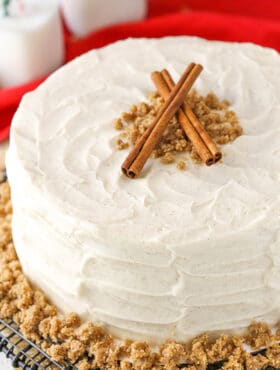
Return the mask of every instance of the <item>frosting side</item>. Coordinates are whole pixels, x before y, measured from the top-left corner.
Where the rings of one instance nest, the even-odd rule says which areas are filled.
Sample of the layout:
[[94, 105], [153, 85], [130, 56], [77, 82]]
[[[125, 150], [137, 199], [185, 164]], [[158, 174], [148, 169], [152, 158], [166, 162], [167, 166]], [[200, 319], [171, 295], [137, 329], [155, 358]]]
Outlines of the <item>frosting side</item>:
[[[264, 320], [273, 325], [279, 320], [280, 206], [280, 130], [279, 126], [280, 96], [279, 56], [276, 52], [250, 44], [212, 42], [190, 37], [127, 40], [87, 54], [60, 69], [34, 92], [25, 96], [13, 122], [7, 164], [14, 211], [13, 234], [16, 247], [25, 271], [64, 311], [80, 311], [84, 318], [104, 323], [116, 335], [159, 341], [168, 337], [184, 340], [202, 332], [240, 331], [254, 319]], [[168, 68], [176, 81], [188, 63], [193, 61], [203, 64], [204, 71], [195, 86], [202, 94], [213, 90], [218, 97], [228, 99], [240, 120], [245, 133], [234, 142], [223, 147], [223, 163], [211, 167], [197, 166], [188, 161], [188, 170], [183, 172], [157, 161], [149, 161], [140, 179], [133, 181], [121, 176], [120, 165], [128, 152], [115, 150], [113, 120], [132, 104], [146, 99], [147, 94], [154, 89], [150, 77], [150, 71]]]

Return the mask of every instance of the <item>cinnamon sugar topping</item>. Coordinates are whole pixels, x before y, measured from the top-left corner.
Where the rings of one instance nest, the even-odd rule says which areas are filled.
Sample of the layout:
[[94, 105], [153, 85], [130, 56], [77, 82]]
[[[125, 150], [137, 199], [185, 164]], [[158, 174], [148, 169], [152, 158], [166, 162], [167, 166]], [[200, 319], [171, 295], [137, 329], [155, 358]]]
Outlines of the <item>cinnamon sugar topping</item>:
[[[230, 103], [226, 100], [219, 100], [215, 94], [211, 92], [204, 97], [198, 94], [196, 90], [192, 90], [187, 97], [187, 102], [194, 113], [201, 123], [204, 129], [217, 144], [224, 145], [233, 141], [242, 134], [243, 131], [235, 112], [230, 109]], [[152, 92], [149, 97], [148, 102], [142, 102], [136, 105], [132, 105], [129, 111], [122, 113], [121, 117], [115, 120], [114, 125], [115, 129], [121, 131], [116, 140], [116, 148], [121, 150], [134, 145], [147, 129], [162, 107], [164, 102], [157, 92]], [[152, 158], [160, 158], [164, 164], [176, 163], [178, 169], [185, 169], [186, 166], [182, 163], [181, 157], [182, 153], [189, 153], [192, 160], [196, 163], [201, 163], [201, 160], [192, 143], [186, 135], [175, 115], [169, 122], [167, 129], [155, 148], [152, 153]]]

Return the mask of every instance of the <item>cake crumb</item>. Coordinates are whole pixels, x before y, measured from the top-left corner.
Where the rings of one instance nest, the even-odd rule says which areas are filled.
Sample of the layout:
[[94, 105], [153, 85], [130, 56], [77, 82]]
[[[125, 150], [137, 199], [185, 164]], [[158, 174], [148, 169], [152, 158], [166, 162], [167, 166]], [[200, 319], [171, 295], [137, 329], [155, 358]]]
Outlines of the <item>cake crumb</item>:
[[169, 164], [174, 163], [175, 159], [173, 154], [169, 152], [165, 153], [161, 158], [161, 162], [165, 164]]
[[123, 124], [121, 118], [117, 118], [114, 122], [114, 128], [117, 130], [122, 130], [123, 128]]
[[267, 368], [268, 364], [269, 366], [269, 361], [267, 358], [260, 354], [255, 356], [248, 356], [246, 353], [245, 358], [245, 366], [246, 370], [261, 370]]
[[181, 344], [179, 344], [173, 341], [167, 341], [160, 347], [161, 363], [164, 367], [164, 368], [173, 369], [177, 369], [177, 365], [180, 364], [184, 364], [186, 361], [186, 354], [185, 347]]
[[183, 171], [186, 170], [186, 162], [182, 160], [181, 160], [177, 163], [177, 167], [178, 169]]
[[77, 370], [90, 370], [91, 368], [91, 367], [87, 359], [82, 359], [84, 360], [79, 361], [76, 365]]
[[245, 341], [252, 349], [257, 350], [261, 348], [262, 347], [268, 347], [273, 342], [274, 338], [272, 334], [271, 330], [267, 324], [265, 323], [261, 323], [253, 321], [251, 324], [248, 328], [248, 332], [246, 336], [245, 337]]
[[122, 150], [128, 148], [129, 144], [128, 143], [123, 141], [122, 139], [118, 138], [116, 141], [116, 146], [118, 150]]

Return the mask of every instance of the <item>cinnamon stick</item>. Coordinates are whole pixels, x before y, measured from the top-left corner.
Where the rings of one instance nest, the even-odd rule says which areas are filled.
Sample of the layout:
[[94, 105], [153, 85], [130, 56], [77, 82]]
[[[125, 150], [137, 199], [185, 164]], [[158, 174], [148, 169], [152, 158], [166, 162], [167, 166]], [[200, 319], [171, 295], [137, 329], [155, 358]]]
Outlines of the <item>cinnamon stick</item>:
[[178, 111], [184, 100], [186, 95], [201, 72], [203, 67], [200, 65], [195, 65], [192, 63], [187, 68], [177, 84], [174, 88], [158, 114], [155, 118], [151, 125], [140, 138], [136, 143], [134, 147], [122, 165], [122, 170], [125, 175], [131, 178], [137, 177], [140, 173], [150, 155], [163, 134], [170, 120], [176, 113]]
[[[202, 139], [199, 134], [196, 130], [191, 123], [189, 119], [181, 108], [178, 111], [178, 119], [182, 127], [198, 153], [203, 162], [209, 166], [215, 163], [213, 156]], [[159, 93], [165, 101], [168, 98], [171, 92], [171, 90], [163, 76], [163, 73], [157, 72], [152, 73], [152, 79]]]
[[[193, 112], [186, 100], [183, 104], [183, 110], [186, 116], [191, 124], [195, 129], [214, 158], [215, 163], [219, 161], [222, 157], [221, 151], [203, 127], [200, 122], [196, 116]], [[171, 76], [165, 68], [161, 73], [170, 90], [174, 88], [175, 84]], [[192, 141], [194, 146], [199, 142], [193, 142], [190, 136], [185, 131], [190, 140]], [[204, 161], [200, 154], [204, 154], [196, 148], [202, 160]], [[181, 126], [185, 129], [183, 125]], [[207, 162], [205, 163], [210, 165]]]

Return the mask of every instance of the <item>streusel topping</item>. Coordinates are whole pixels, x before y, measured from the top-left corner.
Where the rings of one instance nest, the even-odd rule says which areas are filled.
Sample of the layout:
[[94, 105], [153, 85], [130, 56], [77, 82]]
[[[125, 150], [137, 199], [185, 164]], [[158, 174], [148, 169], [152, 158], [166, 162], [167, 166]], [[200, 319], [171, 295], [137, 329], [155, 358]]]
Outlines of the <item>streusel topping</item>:
[[[230, 103], [226, 100], [219, 100], [215, 94], [211, 92], [205, 96], [200, 96], [196, 90], [192, 90], [187, 97], [187, 102], [203, 126], [206, 131], [215, 142], [221, 146], [233, 141], [242, 134], [243, 131], [236, 114], [230, 107]], [[126, 149], [135, 144], [151, 123], [162, 107], [164, 102], [158, 93], [153, 92], [149, 96], [149, 101], [130, 106], [129, 112], [123, 112], [121, 116], [114, 121], [114, 129], [121, 131], [116, 140], [116, 149], [121, 150]], [[182, 153], [189, 153], [192, 160], [196, 163], [201, 163], [200, 157], [182, 128], [176, 116], [171, 120], [165, 133], [152, 154], [153, 158], [160, 158], [161, 162], [167, 164], [177, 162], [177, 168], [181, 170], [186, 169], [186, 163], [187, 157], [182, 158]]]

